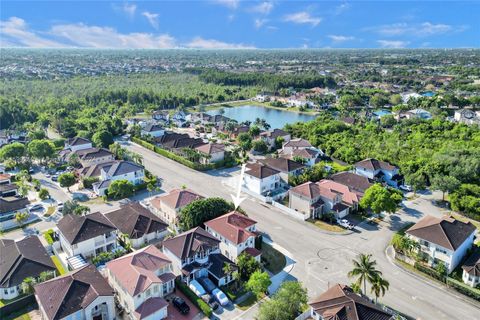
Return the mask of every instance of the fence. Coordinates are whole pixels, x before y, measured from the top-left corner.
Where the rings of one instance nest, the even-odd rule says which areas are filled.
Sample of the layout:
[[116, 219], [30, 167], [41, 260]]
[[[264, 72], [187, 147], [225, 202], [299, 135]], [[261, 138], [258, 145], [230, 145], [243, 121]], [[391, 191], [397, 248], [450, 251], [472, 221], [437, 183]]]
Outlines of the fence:
[[303, 221], [307, 220], [309, 217], [300, 212], [294, 210], [285, 206], [278, 202], [274, 201], [272, 201], [272, 205], [277, 208], [281, 210], [280, 211], [296, 219]]
[[31, 294], [20, 298], [1, 307], [0, 308], [0, 319], [4, 319], [5, 318], [13, 313], [25, 310], [25, 311], [32, 310], [37, 308], [37, 303], [35, 299], [34, 295]]

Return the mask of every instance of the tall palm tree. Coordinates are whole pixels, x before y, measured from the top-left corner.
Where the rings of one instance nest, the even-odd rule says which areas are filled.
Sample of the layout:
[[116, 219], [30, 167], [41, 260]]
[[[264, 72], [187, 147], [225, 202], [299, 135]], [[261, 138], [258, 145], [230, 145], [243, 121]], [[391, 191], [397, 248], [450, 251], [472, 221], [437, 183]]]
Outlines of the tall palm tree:
[[358, 256], [358, 260], [353, 260], [354, 267], [348, 274], [349, 277], [358, 277], [356, 283], [359, 285], [363, 284], [363, 293], [366, 294], [366, 284], [367, 280], [371, 285], [375, 281], [376, 277], [383, 275], [380, 271], [375, 268], [376, 264], [377, 264], [375, 260], [371, 260], [372, 254], [361, 254]]
[[375, 303], [377, 303], [377, 301], [378, 297], [386, 295], [385, 294], [385, 293], [389, 288], [389, 282], [381, 277], [382, 276], [377, 276], [371, 284], [371, 292], [374, 293], [375, 297]]
[[24, 294], [32, 294], [34, 289], [33, 288], [36, 283], [36, 280], [32, 277], [26, 277], [21, 284], [21, 289]]

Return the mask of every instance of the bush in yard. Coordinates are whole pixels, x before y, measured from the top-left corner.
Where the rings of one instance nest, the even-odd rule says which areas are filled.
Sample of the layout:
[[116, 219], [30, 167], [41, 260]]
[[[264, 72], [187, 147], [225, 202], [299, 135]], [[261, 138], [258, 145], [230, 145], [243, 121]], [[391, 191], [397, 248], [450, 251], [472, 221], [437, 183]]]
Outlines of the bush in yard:
[[188, 230], [195, 227], [200, 226], [205, 222], [220, 216], [231, 211], [235, 209], [233, 204], [228, 202], [221, 198], [216, 198], [212, 198], [202, 199], [194, 201], [182, 209], [179, 220], [179, 224], [184, 230]]
[[58, 177], [58, 181], [61, 187], [66, 187], [69, 192], [70, 192], [69, 187], [70, 187], [75, 184], [76, 181], [73, 173], [63, 173]]
[[86, 177], [88, 178], [83, 178], [82, 183], [83, 184], [83, 188], [91, 189], [93, 188], [93, 184], [99, 181], [99, 178], [97, 177]]
[[114, 180], [110, 185], [107, 191], [108, 197], [116, 200], [126, 198], [132, 196], [134, 191], [134, 185], [130, 182], [126, 180]]
[[307, 305], [308, 298], [307, 295], [307, 291], [302, 285], [302, 284], [296, 281], [288, 281], [283, 283], [273, 297], [261, 304], [257, 318], [259, 320], [286, 320], [295, 319], [296, 316], [302, 312]]
[[51, 245], [54, 243], [54, 230], [52, 229], [50, 229], [44, 232], [44, 237], [48, 244]]
[[186, 284], [181, 281], [177, 279], [176, 281], [175, 279], [176, 286], [188, 299], [200, 309], [205, 316], [209, 318], [212, 314], [212, 310], [210, 306], [194, 293]]
[[266, 143], [262, 140], [256, 140], [252, 142], [253, 150], [257, 152], [262, 154], [268, 151], [268, 147]]
[[41, 200], [45, 200], [49, 198], [50, 196], [49, 191], [47, 189], [43, 188], [42, 187], [39, 191], [38, 195]]
[[267, 292], [268, 288], [271, 284], [272, 283], [269, 276], [267, 272], [263, 272], [259, 270], [256, 270], [250, 277], [246, 284], [246, 286], [247, 290], [251, 291], [257, 298], [259, 298], [264, 294]]
[[261, 268], [260, 264], [256, 261], [254, 257], [243, 252], [238, 257], [237, 261], [238, 271], [242, 280], [245, 281], [249, 279], [252, 274], [256, 271], [261, 269]]

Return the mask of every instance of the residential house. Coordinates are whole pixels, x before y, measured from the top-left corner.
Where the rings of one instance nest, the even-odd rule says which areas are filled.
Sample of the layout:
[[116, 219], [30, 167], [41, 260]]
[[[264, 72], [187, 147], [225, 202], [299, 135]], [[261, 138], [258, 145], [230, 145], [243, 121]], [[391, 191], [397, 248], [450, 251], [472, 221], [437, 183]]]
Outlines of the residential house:
[[351, 172], [345, 171], [330, 175], [329, 179], [349, 187], [351, 189], [361, 195], [362, 197], [366, 190], [374, 184], [372, 180], [364, 176], [353, 173]]
[[58, 234], [61, 247], [68, 257], [80, 255], [84, 258], [95, 256], [102, 252], [110, 252], [118, 246], [117, 239], [117, 229], [104, 215], [98, 212], [93, 213], [81, 216], [72, 214], [65, 215], [57, 222]]
[[80, 177], [84, 178], [82, 179], [89, 178], [96, 178], [100, 179], [101, 175], [101, 169], [104, 167], [109, 167], [113, 165], [116, 161], [115, 159], [114, 161], [110, 161], [103, 163], [92, 164], [92, 165], [83, 168], [77, 171]]
[[178, 111], [171, 115], [170, 117], [170, 121], [174, 123], [176, 126], [181, 127], [186, 123], [188, 114], [183, 111]]
[[110, 165], [102, 166], [100, 170], [100, 182], [93, 184], [93, 188], [96, 194], [100, 196], [105, 195], [105, 192], [108, 188], [111, 182], [118, 180], [126, 180], [134, 185], [138, 185], [143, 183], [145, 175], [143, 166], [130, 161], [115, 161]]
[[148, 135], [152, 137], [159, 137], [165, 134], [165, 130], [161, 125], [150, 123], [151, 124], [147, 124], [144, 128], [141, 129], [141, 135], [144, 136]]
[[282, 182], [286, 185], [288, 185], [289, 176], [297, 176], [301, 174], [305, 168], [303, 164], [292, 160], [279, 157], [281, 158], [267, 158], [260, 161], [260, 162], [269, 167], [275, 170], [279, 171], [279, 175]]
[[322, 294], [308, 303], [311, 309], [311, 317], [315, 320], [334, 320], [338, 319], [347, 320], [392, 320], [396, 318], [393, 315], [386, 311], [380, 306], [373, 303], [366, 297], [356, 293], [348, 286], [339, 284], [335, 284]]
[[267, 131], [260, 133], [260, 139], [264, 141], [270, 149], [274, 148], [276, 144], [277, 139], [280, 138], [284, 140], [281, 142], [286, 142], [290, 141], [291, 135], [287, 132], [283, 130], [279, 129], [273, 129], [275, 130]]
[[457, 122], [467, 124], [467, 125], [476, 124], [480, 125], [480, 110], [477, 110], [477, 111], [467, 108], [459, 110], [456, 110], [454, 114], [454, 120]]
[[398, 167], [392, 165], [387, 162], [374, 159], [370, 158], [361, 161], [354, 164], [355, 169], [355, 173], [380, 182], [384, 182], [393, 187], [397, 187], [403, 184], [403, 176], [399, 174], [399, 170]]
[[[290, 208], [304, 214], [309, 218], [320, 218], [323, 212], [324, 202], [321, 197], [321, 191], [318, 184], [311, 182], [307, 182], [292, 188], [289, 191], [289, 208]], [[334, 196], [340, 197], [332, 194], [332, 198]], [[341, 199], [336, 199], [339, 201]]]
[[173, 226], [177, 225], [179, 217], [180, 211], [186, 206], [192, 202], [204, 198], [196, 193], [188, 189], [174, 189], [168, 193], [154, 198], [150, 201], [150, 205], [154, 208], [155, 213], [164, 221], [170, 225]]
[[21, 285], [25, 278], [32, 278], [37, 279], [43, 271], [55, 275], [56, 271], [56, 267], [37, 236], [29, 236], [18, 241], [6, 239], [0, 239], [0, 299], [5, 300], [14, 299], [22, 293]]
[[154, 142], [160, 146], [165, 146], [163, 145], [171, 143], [171, 141], [175, 141], [184, 138], [189, 138], [189, 135], [187, 134], [182, 134], [171, 132], [166, 132], [164, 135], [157, 137], [154, 138]]
[[16, 214], [20, 212], [26, 212], [27, 210], [26, 206], [30, 203], [28, 199], [29, 198], [17, 196], [7, 196], [5, 197], [0, 197], [0, 225], [4, 223], [4, 222], [8, 222], [14, 219]]
[[119, 302], [132, 319], [146, 319], [150, 320], [165, 319], [167, 315], [168, 302], [163, 298], [168, 294], [172, 293], [175, 287], [175, 276], [172, 272], [172, 264], [168, 257], [153, 245], [151, 245], [109, 262], [106, 265], [106, 270], [108, 281], [115, 292]]
[[1, 173], [0, 176], [0, 185], [9, 184], [11, 183], [11, 175], [6, 173]]
[[438, 218], [431, 216], [426, 216], [406, 231], [406, 235], [417, 242], [419, 245], [419, 252], [424, 254], [428, 264], [432, 266], [436, 266], [440, 262], [444, 263], [447, 269], [448, 273], [452, 272], [462, 260], [473, 245], [476, 231], [476, 227], [471, 222], [465, 223], [450, 217]]
[[292, 149], [290, 153], [285, 153], [282, 150], [279, 154], [280, 157], [287, 159], [294, 160], [294, 161], [301, 160], [303, 164], [304, 164], [309, 167], [311, 167], [315, 165], [319, 159], [319, 158], [322, 154], [323, 153], [319, 150], [314, 148], [307, 148], [303, 149]]
[[277, 189], [281, 186], [280, 171], [274, 169], [261, 163], [249, 163], [246, 167], [245, 173], [243, 179], [243, 187], [249, 191], [262, 196], [267, 195]]
[[36, 301], [37, 301], [41, 315], [43, 320], [71, 320], [75, 319], [90, 320], [115, 320], [116, 316], [113, 290], [97, 269], [93, 265], [89, 265], [63, 276], [38, 284], [34, 288]]
[[0, 198], [3, 197], [14, 197], [18, 195], [18, 187], [16, 184], [12, 183], [2, 183], [4, 184], [0, 184]]
[[414, 109], [407, 111], [406, 116], [407, 119], [415, 118], [427, 120], [431, 119], [432, 117], [431, 113], [426, 110], [419, 108], [415, 109]]
[[[122, 206], [118, 209], [105, 214], [107, 218], [119, 231], [119, 232], [124, 239], [124, 241], [129, 241], [133, 248], [139, 248], [153, 241], [158, 241], [163, 239], [168, 234], [167, 225], [157, 216], [138, 202], [132, 202]], [[125, 239], [124, 235], [129, 236]]]
[[473, 287], [478, 287], [480, 284], [480, 249], [477, 248], [464, 263], [462, 266], [463, 272], [462, 278], [463, 282]]
[[215, 163], [219, 162], [224, 161], [225, 157], [225, 147], [223, 144], [213, 143], [210, 143], [206, 144], [200, 145], [194, 148], [203, 155], [201, 159], [200, 158], [200, 163], [205, 164]]
[[71, 157], [73, 155], [77, 155], [80, 163], [83, 167], [87, 167], [92, 166], [97, 164], [101, 164], [113, 161], [115, 160], [115, 156], [108, 150], [104, 148], [89, 148], [87, 149], [83, 149], [75, 151], [68, 154], [67, 157]]
[[200, 227], [195, 228], [180, 234], [163, 242], [163, 251], [172, 262], [175, 274], [188, 284], [192, 280], [203, 277], [209, 277], [219, 286], [230, 283], [233, 279], [231, 273], [226, 274], [224, 270], [224, 265], [229, 264], [232, 268], [232, 273], [236, 268], [235, 264], [220, 253], [219, 245], [220, 241], [212, 235]]
[[66, 140], [64, 149], [68, 149], [72, 152], [79, 151], [77, 150], [89, 149], [93, 147], [92, 142], [87, 139], [79, 137], [77, 137]]
[[286, 154], [290, 154], [296, 149], [309, 149], [313, 148], [309, 141], [299, 138], [295, 138], [297, 139], [292, 139], [284, 143], [282, 147], [282, 152]]
[[169, 118], [169, 114], [168, 111], [154, 111], [152, 115], [152, 119], [157, 121], [168, 122]]
[[256, 231], [256, 221], [236, 211], [231, 212], [209, 221], [205, 222], [205, 226], [207, 231], [221, 241], [220, 244], [220, 250], [223, 255], [235, 262], [236, 262], [239, 255], [243, 252], [245, 252], [255, 257], [255, 258], [259, 263], [260, 261], [261, 252], [255, 248], [255, 240], [257, 236]]

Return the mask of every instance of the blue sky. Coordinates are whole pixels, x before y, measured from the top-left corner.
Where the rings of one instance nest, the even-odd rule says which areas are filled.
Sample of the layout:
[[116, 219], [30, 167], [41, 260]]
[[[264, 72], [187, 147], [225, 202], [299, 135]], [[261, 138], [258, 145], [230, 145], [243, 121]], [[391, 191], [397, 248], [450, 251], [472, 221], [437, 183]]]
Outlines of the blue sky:
[[2, 0], [0, 4], [0, 47], [80, 47], [105, 48], [204, 48], [208, 49], [227, 48], [436, 48], [480, 47], [480, 1], [312, 1], [268, 1], [226, 0], [184, 1], [178, 0], [158, 1], [15, 1]]

